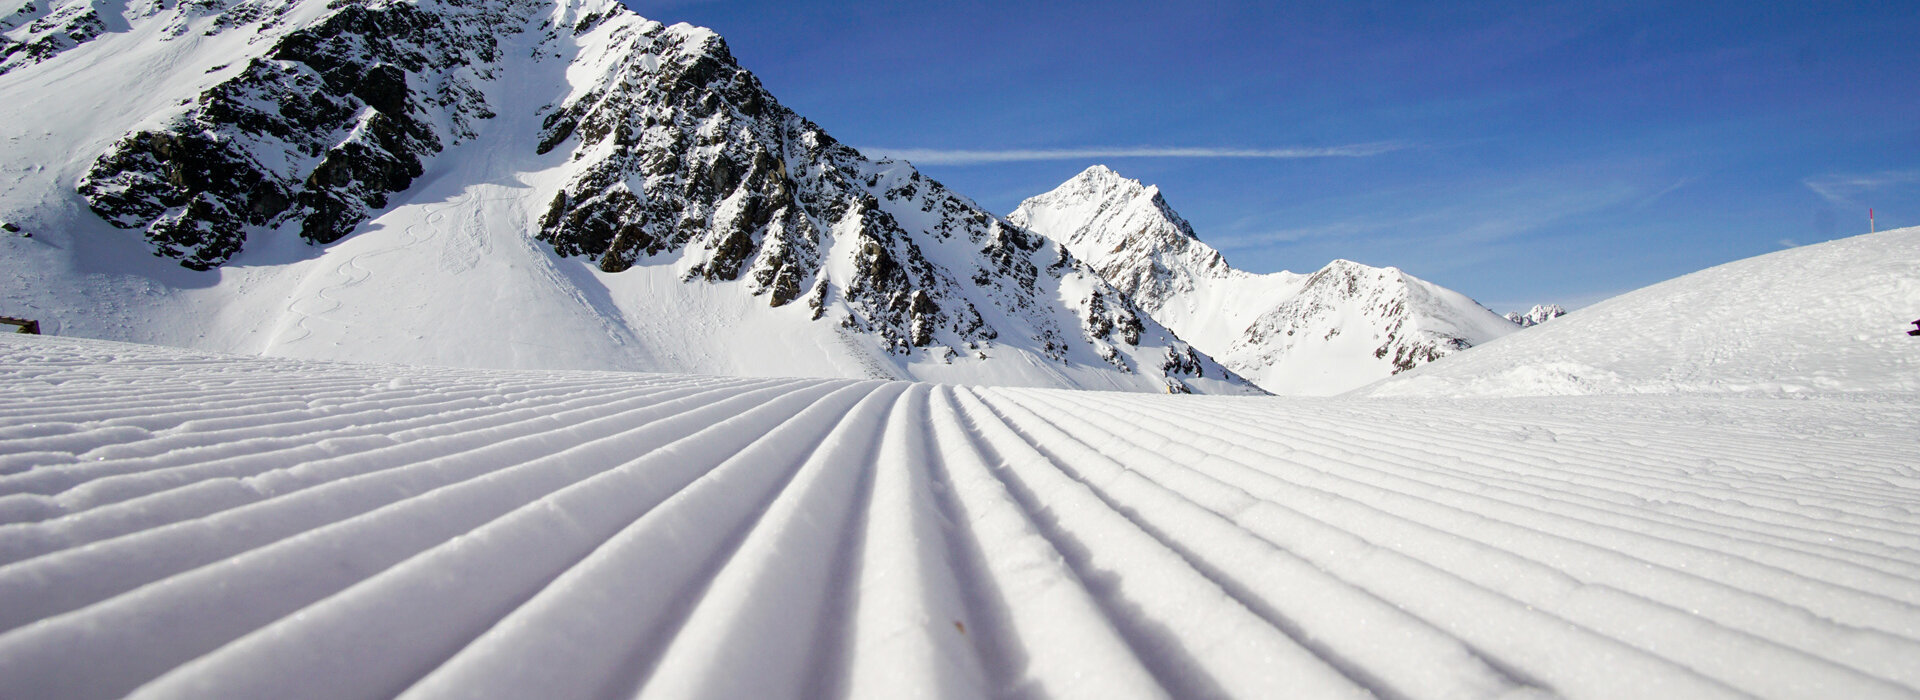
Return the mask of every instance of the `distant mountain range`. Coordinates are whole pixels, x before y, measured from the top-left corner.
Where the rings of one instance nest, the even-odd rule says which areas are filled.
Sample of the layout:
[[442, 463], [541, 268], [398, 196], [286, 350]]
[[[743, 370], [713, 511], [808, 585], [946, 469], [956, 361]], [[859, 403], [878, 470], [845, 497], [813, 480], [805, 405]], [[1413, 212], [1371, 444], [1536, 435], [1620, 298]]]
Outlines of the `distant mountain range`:
[[1327, 395], [1344, 392], [1518, 330], [1519, 326], [1458, 293], [1414, 277], [1394, 268], [1377, 268], [1337, 259], [1311, 275], [1288, 272], [1256, 274], [1233, 268], [1219, 252], [1200, 240], [1190, 225], [1168, 205], [1158, 188], [1127, 178], [1104, 166], [1093, 166], [1050, 192], [1025, 200], [1008, 220], [1061, 242], [1145, 312], [1234, 371], [1274, 393]]
[[1558, 304], [1534, 305], [1528, 312], [1508, 312], [1505, 316], [1508, 320], [1522, 327], [1531, 327], [1566, 314], [1566, 310]]

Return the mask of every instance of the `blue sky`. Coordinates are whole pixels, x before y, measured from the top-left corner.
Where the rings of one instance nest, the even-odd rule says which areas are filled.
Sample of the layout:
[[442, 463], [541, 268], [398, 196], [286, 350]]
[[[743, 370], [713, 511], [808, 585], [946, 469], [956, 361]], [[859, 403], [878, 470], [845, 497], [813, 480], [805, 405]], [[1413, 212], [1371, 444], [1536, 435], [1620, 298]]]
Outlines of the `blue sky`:
[[1335, 257], [1392, 266], [1474, 296], [1499, 312], [1551, 301], [1574, 307], [1722, 262], [1866, 231], [1866, 208], [1875, 208], [1881, 228], [1920, 225], [1920, 2], [1456, 3], [1079, 3], [628, 1], [647, 18], [712, 26], [780, 101], [862, 150], [908, 152], [919, 169], [1000, 214], [1097, 162], [1152, 185], [1236, 266], [1255, 271], [1312, 271]]

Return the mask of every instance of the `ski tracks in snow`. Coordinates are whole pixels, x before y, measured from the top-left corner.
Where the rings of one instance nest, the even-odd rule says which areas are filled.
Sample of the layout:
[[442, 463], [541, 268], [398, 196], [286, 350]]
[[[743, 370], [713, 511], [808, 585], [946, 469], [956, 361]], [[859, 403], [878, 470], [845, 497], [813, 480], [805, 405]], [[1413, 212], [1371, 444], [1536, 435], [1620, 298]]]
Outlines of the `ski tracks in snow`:
[[[278, 341], [274, 345], [284, 345], [308, 339], [314, 334], [309, 322], [316, 319], [325, 320], [326, 315], [343, 307], [342, 301], [330, 295], [365, 282], [374, 273], [362, 264], [365, 260], [417, 246], [438, 235], [449, 211], [463, 211], [476, 203], [476, 189], [468, 188], [456, 199], [436, 205], [426, 205], [423, 219], [407, 224], [402, 230], [405, 239], [392, 245], [351, 255], [332, 271], [333, 280], [309, 297], [298, 297], [288, 302], [285, 310], [296, 317], [294, 327], [301, 335]], [[325, 302], [325, 307], [309, 312], [301, 309], [302, 302], [310, 300]], [[420, 230], [424, 225], [428, 230], [427, 235], [421, 235]]]
[[14, 698], [271, 696], [342, 697], [1034, 696], [1579, 697], [1915, 697], [1920, 687], [1920, 493], [1911, 484], [1914, 399], [1770, 399], [1583, 398], [1529, 403], [1299, 401], [951, 387], [909, 383], [401, 367], [222, 356], [74, 339], [3, 338], [0, 357], [0, 696]]

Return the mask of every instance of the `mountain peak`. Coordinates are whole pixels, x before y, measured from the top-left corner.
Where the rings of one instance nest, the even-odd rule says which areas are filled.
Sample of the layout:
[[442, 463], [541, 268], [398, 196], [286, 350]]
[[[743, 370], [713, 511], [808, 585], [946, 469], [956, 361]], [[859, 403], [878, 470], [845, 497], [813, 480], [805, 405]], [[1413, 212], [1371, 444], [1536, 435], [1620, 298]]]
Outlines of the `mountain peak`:
[[1321, 279], [1357, 280], [1366, 279], [1376, 279], [1384, 283], [1400, 282], [1404, 284], [1408, 276], [1399, 268], [1391, 266], [1377, 267], [1342, 258], [1338, 258], [1329, 262], [1318, 271], [1309, 277], [1307, 285], [1311, 286]]
[[1528, 312], [1509, 312], [1504, 316], [1509, 320], [1523, 327], [1531, 327], [1566, 314], [1566, 310], [1558, 304], [1536, 304]]
[[1041, 200], [1041, 204], [1057, 205], [1091, 201], [1098, 201], [1119, 204], [1136, 199], [1158, 210], [1161, 217], [1178, 223], [1176, 227], [1189, 237], [1193, 235], [1191, 229], [1165, 202], [1157, 186], [1143, 184], [1139, 180], [1128, 178], [1103, 164], [1094, 164], [1046, 194], [1028, 200]]
[[[1199, 239], [1190, 224], [1168, 205], [1157, 185], [1146, 185], [1135, 179], [1128, 178], [1105, 165], [1097, 164], [1089, 167], [1051, 191], [1024, 200], [1008, 220], [1024, 226], [1036, 218], [1069, 211], [1090, 213], [1100, 217], [1124, 219], [1132, 240], [1120, 252], [1133, 256], [1148, 256], [1168, 251], [1183, 251]], [[1093, 258], [1105, 256], [1087, 256], [1074, 247], [1076, 254], [1097, 265]], [[1202, 244], [1206, 257], [1217, 257], [1218, 253]], [[1073, 247], [1074, 241], [1062, 240]]]
[[1123, 176], [1104, 165], [1093, 165], [1050, 192], [1027, 199], [1007, 219], [1012, 223], [1035, 230], [1061, 243], [1150, 313], [1156, 311], [1160, 299], [1196, 287], [1198, 280], [1226, 276], [1233, 272], [1219, 252], [1200, 241], [1190, 225], [1166, 203], [1157, 186], [1149, 186]]
[[1094, 165], [1047, 194], [1027, 199], [1008, 219], [1063, 243], [1161, 324], [1267, 390], [1282, 393], [1327, 394], [1343, 391], [1510, 332], [1516, 328], [1465, 296], [1420, 280], [1394, 267], [1377, 267], [1337, 258], [1309, 276], [1282, 271], [1261, 276], [1232, 268], [1218, 251], [1201, 242], [1188, 223], [1169, 207], [1157, 187], [1131, 180], [1102, 165]]
[[665, 32], [681, 40], [683, 46], [701, 48], [712, 54], [731, 56], [729, 47], [723, 37], [710, 28], [683, 22], [667, 25]]
[[1157, 187], [1146, 186], [1136, 179], [1127, 178], [1104, 164], [1093, 164], [1069, 180], [1068, 184], [1079, 183], [1085, 185], [1092, 185], [1111, 190], [1121, 190], [1133, 192], [1139, 192], [1151, 189], [1157, 192]]

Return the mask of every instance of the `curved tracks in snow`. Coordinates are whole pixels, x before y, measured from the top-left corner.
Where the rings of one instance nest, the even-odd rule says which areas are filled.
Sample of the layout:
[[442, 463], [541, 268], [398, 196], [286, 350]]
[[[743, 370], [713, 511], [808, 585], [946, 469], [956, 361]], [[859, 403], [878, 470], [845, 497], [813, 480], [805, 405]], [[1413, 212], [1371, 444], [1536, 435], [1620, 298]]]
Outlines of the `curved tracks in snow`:
[[1676, 397], [1456, 402], [1296, 401], [963, 388], [904, 383], [444, 369], [229, 357], [72, 339], [0, 340], [0, 697], [546, 697], [989, 696], [1624, 697], [1913, 697], [1920, 689], [1920, 479], [1911, 447], [1920, 417], [1912, 396], [1786, 400]]
[[[343, 302], [328, 294], [364, 283], [373, 273], [362, 264], [363, 260], [415, 246], [432, 238], [439, 233], [447, 211], [460, 209], [473, 204], [477, 195], [469, 189], [459, 199], [437, 206], [427, 206], [425, 218], [402, 228], [407, 239], [393, 245], [352, 255], [332, 272], [338, 279], [317, 291], [313, 296], [294, 299], [287, 304], [284, 311], [297, 316], [294, 327], [302, 333], [298, 336], [279, 341], [275, 344], [283, 345], [307, 339], [314, 333], [308, 322], [342, 308]], [[298, 308], [301, 302], [310, 299], [316, 299], [329, 303], [326, 308], [309, 313]], [[421, 236], [417, 231], [424, 223], [430, 229], [427, 235]]]

